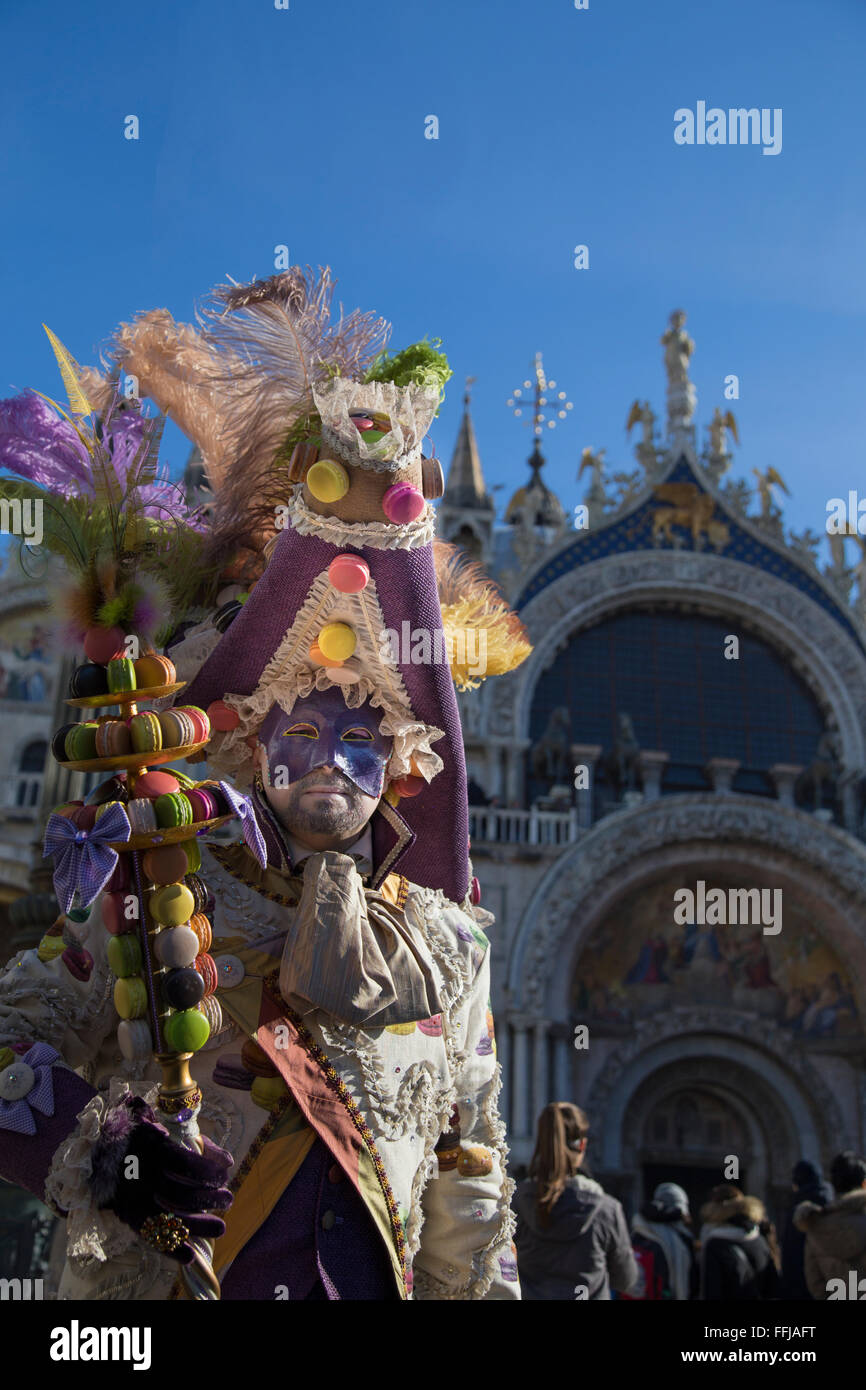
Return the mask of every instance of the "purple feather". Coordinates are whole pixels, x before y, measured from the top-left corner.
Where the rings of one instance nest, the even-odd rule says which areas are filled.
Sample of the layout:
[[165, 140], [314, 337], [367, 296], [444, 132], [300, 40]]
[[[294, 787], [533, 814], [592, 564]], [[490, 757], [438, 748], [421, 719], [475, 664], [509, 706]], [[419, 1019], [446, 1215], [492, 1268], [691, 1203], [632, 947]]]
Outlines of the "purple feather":
[[20, 476], [52, 491], [67, 495], [83, 488], [92, 490], [90, 458], [76, 431], [34, 392], [26, 391], [20, 395], [0, 402], [0, 465]]

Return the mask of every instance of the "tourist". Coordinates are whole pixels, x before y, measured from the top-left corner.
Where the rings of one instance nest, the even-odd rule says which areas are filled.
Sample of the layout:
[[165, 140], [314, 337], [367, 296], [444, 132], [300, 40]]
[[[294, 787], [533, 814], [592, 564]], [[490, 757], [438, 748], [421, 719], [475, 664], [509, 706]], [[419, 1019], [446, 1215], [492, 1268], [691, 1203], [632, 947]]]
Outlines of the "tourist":
[[684, 1301], [697, 1297], [697, 1266], [688, 1197], [683, 1188], [673, 1183], [662, 1183], [656, 1187], [652, 1199], [643, 1205], [632, 1221], [632, 1244], [642, 1277], [626, 1296], [630, 1299], [668, 1299]]
[[794, 1222], [795, 1211], [806, 1201], [821, 1209], [833, 1200], [833, 1188], [823, 1179], [819, 1166], [802, 1158], [794, 1167], [792, 1173], [792, 1193], [782, 1245], [781, 1298], [804, 1301], [812, 1299], [806, 1282], [804, 1266], [806, 1235]]
[[551, 1103], [541, 1113], [528, 1177], [518, 1185], [513, 1201], [517, 1217], [515, 1240], [523, 1299], [536, 1300], [610, 1300], [612, 1289], [625, 1293], [639, 1277], [624, 1212], [620, 1202], [605, 1193], [600, 1184], [579, 1171], [586, 1155], [589, 1122], [582, 1110], [570, 1103]]
[[[859, 1296], [859, 1282], [866, 1274], [866, 1159], [850, 1150], [838, 1154], [831, 1164], [830, 1178], [836, 1193], [835, 1200], [822, 1207], [813, 1200], [804, 1201], [794, 1212], [795, 1225], [805, 1234], [804, 1274], [809, 1293], [815, 1300], [827, 1300], [833, 1293], [837, 1297], [850, 1297], [850, 1279], [853, 1273], [855, 1289], [854, 1298]], [[843, 1281], [843, 1291], [827, 1287], [832, 1280]]]
[[777, 1298], [779, 1294], [776, 1241], [772, 1225], [767, 1219], [763, 1204], [756, 1198], [745, 1194], [733, 1184], [722, 1184], [712, 1188], [710, 1200], [701, 1210], [700, 1297], [705, 1300], [761, 1300]]

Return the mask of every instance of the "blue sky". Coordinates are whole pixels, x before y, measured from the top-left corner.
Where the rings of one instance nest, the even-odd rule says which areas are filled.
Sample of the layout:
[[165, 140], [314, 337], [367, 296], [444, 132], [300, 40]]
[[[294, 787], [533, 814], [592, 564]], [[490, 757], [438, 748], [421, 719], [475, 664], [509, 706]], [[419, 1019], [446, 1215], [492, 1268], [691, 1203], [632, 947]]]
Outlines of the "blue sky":
[[[439, 456], [449, 459], [459, 421], [463, 376], [475, 375], [473, 410], [488, 485], [503, 484], [500, 502], [524, 479], [529, 438], [504, 404], [537, 352], [575, 404], [570, 419], [547, 440], [547, 480], [569, 508], [581, 497], [575, 474], [583, 445], [604, 446], [614, 466], [632, 467], [623, 422], [636, 395], [664, 413], [664, 377], [658, 340], [672, 308], [683, 306], [698, 347], [692, 363], [702, 435], [729, 372], [740, 376], [740, 441], [732, 476], [773, 465], [789, 483], [788, 524], [822, 531], [827, 498], [866, 485], [864, 359], [866, 207], [862, 81], [866, 9], [859, 0], [743, 0], [684, 6], [677, 0], [592, 0], [584, 12], [568, 0], [408, 1], [294, 0], [278, 11], [271, 0], [150, 0], [146, 5], [90, 6], [3, 0], [0, 39], [7, 56], [0, 105], [0, 185], [5, 203], [0, 394], [31, 386], [60, 395], [59, 379], [40, 324], [43, 318], [85, 363], [117, 323], [142, 309], [163, 305], [185, 320], [213, 283], [273, 273], [275, 245], [286, 243], [295, 262], [332, 265], [344, 304], [375, 310], [393, 322], [393, 347], [427, 334], [441, 337], [456, 374], [434, 434]], [[676, 146], [673, 111], [700, 101], [719, 106], [783, 108], [783, 149], [770, 158], [757, 147]], [[181, 439], [168, 435], [168, 458], [176, 468], [185, 456]], [[573, 246], [589, 245], [590, 269], [573, 269]], [[140, 118], [140, 140], [122, 138], [128, 114]], [[424, 139], [425, 116], [439, 116], [439, 140]]]

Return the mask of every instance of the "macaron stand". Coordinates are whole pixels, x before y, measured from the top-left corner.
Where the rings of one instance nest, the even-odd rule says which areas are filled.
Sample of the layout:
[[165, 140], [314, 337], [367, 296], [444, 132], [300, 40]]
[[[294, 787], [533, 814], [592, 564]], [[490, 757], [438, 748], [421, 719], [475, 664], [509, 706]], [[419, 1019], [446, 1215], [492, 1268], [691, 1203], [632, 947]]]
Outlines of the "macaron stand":
[[[117, 1043], [129, 1062], [154, 1054], [163, 1073], [155, 1110], [179, 1144], [196, 1148], [201, 1093], [189, 1069], [192, 1057], [221, 1026], [220, 1008], [214, 992], [218, 973], [206, 949], [210, 945], [212, 898], [196, 872], [201, 862], [197, 838], [238, 814], [237, 793], [214, 782], [196, 783], [182, 773], [153, 772], [162, 765], [200, 753], [210, 739], [210, 722], [203, 710], [181, 708], [185, 721], [152, 714], [142, 733], [156, 746], [103, 757], [65, 755], [90, 750], [96, 736], [75, 734], [83, 726], [74, 725], [51, 746], [69, 770], [115, 774], [107, 789], [117, 794], [98, 805], [63, 805], [49, 818], [44, 848], [55, 856], [55, 885], [73, 938], [102, 888], [102, 924], [110, 934], [106, 957], [115, 979], [114, 1002], [120, 1018]], [[148, 657], [137, 663], [118, 653], [73, 672], [71, 691], [103, 685], [97, 667], [104, 667], [104, 693], [70, 694], [67, 704], [95, 712], [97, 730], [110, 721], [135, 729], [141, 705], [174, 695], [182, 688], [168, 659]], [[219, 1299], [219, 1285], [212, 1267], [209, 1242], [189, 1237], [196, 1259], [181, 1270], [189, 1296], [199, 1300]], [[93, 963], [89, 953], [73, 945], [68, 966], [85, 979]], [[136, 666], [150, 679], [154, 659], [162, 664], [165, 684], [136, 687]], [[179, 727], [190, 739], [176, 746], [160, 747], [163, 725], [170, 734]], [[161, 1248], [171, 1254], [171, 1234], [167, 1226]], [[104, 712], [120, 707], [125, 719]]]

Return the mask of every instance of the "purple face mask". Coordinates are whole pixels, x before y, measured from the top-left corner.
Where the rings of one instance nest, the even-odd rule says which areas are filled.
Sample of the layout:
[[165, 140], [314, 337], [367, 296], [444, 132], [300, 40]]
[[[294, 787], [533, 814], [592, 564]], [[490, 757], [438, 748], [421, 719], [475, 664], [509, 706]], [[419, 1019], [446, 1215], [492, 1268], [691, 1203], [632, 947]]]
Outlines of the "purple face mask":
[[307, 699], [297, 702], [289, 715], [278, 705], [272, 706], [261, 726], [259, 737], [266, 748], [272, 785], [279, 767], [287, 768], [288, 783], [293, 783], [314, 769], [327, 765], [335, 767], [365, 794], [378, 797], [382, 792], [385, 768], [392, 751], [392, 737], [380, 734], [379, 727], [380, 715], [366, 703], [355, 709], [347, 708], [341, 689], [332, 687], [324, 691], [315, 691]]

